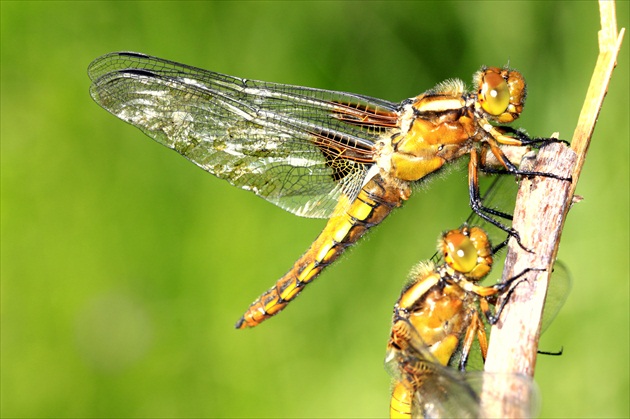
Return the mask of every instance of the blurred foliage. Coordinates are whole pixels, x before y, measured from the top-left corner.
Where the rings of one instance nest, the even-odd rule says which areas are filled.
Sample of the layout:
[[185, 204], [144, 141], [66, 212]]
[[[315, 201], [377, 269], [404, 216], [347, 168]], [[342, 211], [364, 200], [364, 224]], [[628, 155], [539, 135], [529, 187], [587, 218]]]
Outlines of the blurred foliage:
[[[524, 72], [529, 84], [528, 104], [518, 125], [541, 137], [559, 131], [563, 139], [572, 135], [597, 55], [598, 10], [595, 2], [73, 2], [2, 2], [1, 7], [2, 113], [1, 416], [6, 417], [370, 417], [387, 415], [390, 381], [382, 366], [392, 307], [409, 268], [418, 260], [431, 257], [438, 232], [457, 226], [468, 212], [464, 170], [453, 170], [417, 191], [408, 203], [331, 268], [284, 313], [254, 330], [236, 331], [232, 326], [249, 303], [283, 274], [322, 228], [324, 221], [298, 218], [207, 174], [100, 109], [89, 97], [86, 67], [93, 58], [114, 50], [134, 50], [237, 76], [352, 92], [398, 101], [417, 94], [447, 78], [460, 77], [468, 82], [480, 65], [510, 65]], [[578, 191], [585, 199], [570, 212], [559, 253], [573, 275], [573, 290], [567, 303], [541, 341], [542, 350], [565, 349], [562, 357], [539, 357], [536, 379], [542, 390], [544, 417], [627, 417], [629, 413], [629, 271], [628, 267], [629, 203], [629, 59], [626, 39], [595, 133]], [[628, 27], [628, 1], [618, 3], [619, 27]]]

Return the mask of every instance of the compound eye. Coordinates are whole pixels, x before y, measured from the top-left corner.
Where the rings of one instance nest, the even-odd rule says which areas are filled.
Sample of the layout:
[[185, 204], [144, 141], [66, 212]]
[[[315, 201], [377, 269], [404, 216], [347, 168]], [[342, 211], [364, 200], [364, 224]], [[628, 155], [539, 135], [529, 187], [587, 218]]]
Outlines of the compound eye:
[[478, 253], [473, 241], [466, 235], [461, 233], [454, 233], [452, 232], [443, 238], [446, 249], [445, 256], [445, 261], [456, 271], [464, 273], [469, 273], [476, 267], [478, 263], [477, 259]]
[[506, 111], [510, 103], [510, 93], [508, 84], [501, 75], [495, 72], [488, 72], [483, 77], [483, 81], [479, 93], [478, 98], [484, 111], [493, 116], [498, 116]]

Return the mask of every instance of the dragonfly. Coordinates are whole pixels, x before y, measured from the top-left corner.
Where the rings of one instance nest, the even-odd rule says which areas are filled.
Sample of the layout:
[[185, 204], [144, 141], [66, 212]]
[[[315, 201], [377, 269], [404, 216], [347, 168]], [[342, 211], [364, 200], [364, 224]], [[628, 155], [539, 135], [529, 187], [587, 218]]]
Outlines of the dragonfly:
[[[513, 289], [531, 272], [541, 269], [529, 268], [514, 277], [490, 286], [479, 285], [492, 269], [495, 254], [506, 242], [492, 248], [486, 231], [482, 227], [465, 224], [460, 228], [443, 233], [438, 242], [438, 254], [427, 262], [422, 262], [412, 269], [409, 281], [395, 305], [391, 332], [387, 348], [386, 365], [394, 379], [390, 408], [390, 417], [484, 417], [480, 394], [483, 385], [498, 380], [503, 385], [519, 382], [519, 387], [531, 392], [528, 397], [509, 401], [527, 416], [532, 416], [536, 407], [537, 394], [533, 381], [528, 377], [517, 375], [506, 375], [467, 371], [472, 354], [478, 354], [476, 367], [481, 370], [486, 357], [488, 346], [486, 326], [496, 322]], [[545, 307], [542, 329], [547, 327], [568, 296], [570, 280], [563, 267], [559, 264], [549, 292], [554, 302]], [[504, 297], [498, 305], [498, 297]]]
[[96, 103], [117, 117], [135, 126], [159, 143], [174, 150], [201, 168], [298, 216], [329, 219], [326, 226], [308, 249], [276, 284], [254, 301], [235, 325], [240, 329], [253, 327], [281, 311], [329, 265], [371, 228], [378, 224], [410, 197], [412, 184], [421, 182], [447, 164], [469, 154], [469, 190], [471, 206], [481, 217], [501, 226], [520, 242], [519, 234], [496, 219], [510, 216], [484, 207], [479, 196], [478, 172], [492, 170], [485, 156], [494, 156], [503, 171], [516, 175], [556, 177], [548, 173], [520, 171], [501, 149], [507, 147], [539, 147], [558, 140], [528, 137], [523, 131], [503, 125], [517, 120], [523, 109], [526, 93], [526, 82], [520, 72], [508, 68], [484, 67], [474, 75], [474, 88], [468, 91], [461, 80], [448, 80], [417, 96], [396, 103], [362, 95], [238, 78], [135, 52], [113, 52], [97, 58], [89, 65], [88, 74], [92, 81], [90, 92]]

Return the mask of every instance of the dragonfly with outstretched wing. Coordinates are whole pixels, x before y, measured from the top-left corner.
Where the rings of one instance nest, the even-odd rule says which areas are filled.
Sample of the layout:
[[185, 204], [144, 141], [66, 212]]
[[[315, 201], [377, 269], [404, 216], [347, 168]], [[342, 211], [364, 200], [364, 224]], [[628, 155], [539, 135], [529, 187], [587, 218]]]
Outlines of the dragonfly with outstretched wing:
[[[443, 233], [438, 242], [438, 254], [427, 262], [422, 262], [412, 269], [409, 280], [395, 306], [391, 331], [387, 349], [386, 366], [394, 380], [390, 405], [390, 417], [485, 417], [480, 395], [483, 385], [492, 380], [502, 385], [518, 382], [520, 387], [532, 393], [527, 397], [519, 397], [509, 402], [526, 416], [533, 416], [536, 398], [532, 379], [519, 375], [490, 374], [477, 371], [470, 373], [469, 368], [481, 370], [488, 350], [487, 328], [497, 320], [504, 304], [509, 300], [511, 290], [527, 278], [527, 274], [536, 268], [527, 269], [514, 277], [490, 286], [479, 285], [492, 269], [495, 254], [506, 242], [492, 248], [486, 232], [482, 227], [465, 225], [460, 228]], [[562, 265], [557, 265], [551, 284], [542, 327], [546, 328], [566, 299], [570, 288], [570, 279]], [[471, 355], [476, 364], [471, 366]], [[499, 297], [505, 298], [498, 304]]]
[[[466, 154], [470, 155], [469, 182], [471, 205], [480, 216], [500, 226], [495, 216], [504, 216], [484, 207], [479, 197], [477, 175], [484, 167], [486, 155], [492, 155], [507, 172], [529, 176], [551, 174], [519, 171], [502, 150], [501, 146], [543, 145], [554, 140], [528, 137], [524, 132], [496, 124], [510, 123], [520, 116], [526, 95], [525, 81], [519, 72], [507, 68], [485, 67], [474, 75], [474, 90], [468, 91], [460, 80], [449, 80], [418, 96], [396, 103], [361, 95], [237, 78], [134, 52], [115, 52], [96, 58], [87, 70], [92, 81], [90, 94], [98, 104], [117, 117], [137, 127], [154, 140], [176, 151], [203, 169], [241, 188], [249, 190], [284, 209], [303, 217], [329, 218], [327, 225], [311, 246], [276, 284], [256, 300], [236, 324], [237, 328], [253, 327], [280, 311], [346, 249], [410, 197], [412, 183], [423, 180], [446, 164]], [[518, 241], [518, 233], [504, 226]]]

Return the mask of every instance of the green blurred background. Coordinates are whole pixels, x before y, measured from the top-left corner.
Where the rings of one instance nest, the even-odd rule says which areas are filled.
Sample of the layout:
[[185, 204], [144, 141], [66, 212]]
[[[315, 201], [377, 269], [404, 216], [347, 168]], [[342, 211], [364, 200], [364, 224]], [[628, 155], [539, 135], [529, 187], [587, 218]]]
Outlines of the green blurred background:
[[[96, 106], [89, 96], [86, 69], [92, 58], [114, 50], [134, 50], [241, 77], [354, 92], [396, 101], [413, 96], [447, 78], [460, 77], [468, 83], [481, 64], [501, 66], [507, 63], [525, 73], [530, 88], [525, 114], [516, 124], [541, 137], [559, 131], [564, 139], [572, 135], [597, 55], [598, 8], [595, 2], [350, 2], [346, 3], [64, 2], [1, 2], [2, 113], [1, 413], [3, 417], [376, 417], [387, 415], [390, 383], [382, 365], [393, 306], [409, 268], [418, 260], [431, 257], [438, 232], [458, 225], [468, 213], [465, 170], [453, 171], [417, 191], [408, 203], [331, 268], [284, 313], [254, 330], [236, 331], [232, 325], [253, 300], [287, 270], [323, 227], [325, 221], [301, 219], [207, 174]], [[539, 357], [536, 376], [543, 393], [543, 417], [627, 417], [629, 413], [629, 149], [629, 63], [627, 38], [599, 120], [578, 191], [586, 199], [570, 211], [559, 254], [572, 272], [573, 290], [562, 312], [540, 342], [544, 350], [565, 349], [562, 357]], [[628, 2], [618, 3], [619, 27], [628, 26]]]

